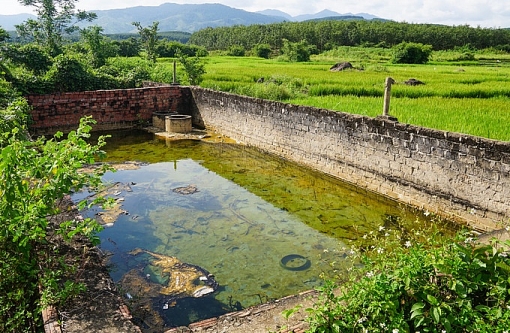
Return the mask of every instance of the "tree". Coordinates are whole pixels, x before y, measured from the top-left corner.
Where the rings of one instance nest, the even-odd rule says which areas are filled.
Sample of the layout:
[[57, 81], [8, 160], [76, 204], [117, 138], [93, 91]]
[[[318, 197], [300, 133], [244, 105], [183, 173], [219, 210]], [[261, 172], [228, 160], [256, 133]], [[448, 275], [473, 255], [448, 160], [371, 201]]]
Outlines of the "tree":
[[0, 26], [0, 43], [5, 41], [10, 38], [9, 33], [2, 28]]
[[81, 30], [80, 32], [90, 55], [91, 55], [91, 64], [93, 68], [98, 68], [106, 64], [106, 60], [110, 57], [114, 57], [118, 50], [116, 46], [109, 41], [102, 33], [104, 28], [97, 26], [93, 26]]
[[432, 52], [432, 45], [424, 45], [420, 43], [412, 43], [402, 42], [394, 47], [394, 52], [391, 61], [393, 63], [418, 64], [423, 64], [427, 63]]
[[137, 39], [133, 37], [131, 37], [126, 40], [118, 41], [113, 41], [114, 45], [116, 45], [118, 49], [118, 55], [122, 57], [134, 57], [139, 55], [140, 49], [140, 45]]
[[158, 38], [157, 35], [159, 22], [155, 21], [157, 22], [153, 22], [152, 26], [144, 28], [139, 22], [135, 22], [131, 23], [138, 29], [142, 45], [146, 53], [146, 58], [151, 62], [155, 63], [158, 56], [156, 50]]
[[64, 34], [70, 34], [79, 28], [74, 24], [81, 21], [91, 21], [98, 16], [94, 13], [90, 13], [80, 10], [75, 10], [75, 3], [79, 0], [18, 0], [22, 5], [36, 7], [37, 19], [28, 19], [25, 23], [15, 26], [19, 35], [25, 38], [31, 38], [40, 45], [46, 46], [52, 56], [56, 56], [62, 52], [63, 38]]
[[253, 53], [257, 56], [262, 58], [269, 59], [270, 56], [272, 51], [271, 48], [272, 47], [268, 44], [256, 44], [253, 48]]
[[304, 40], [300, 42], [294, 43], [284, 39], [284, 45], [282, 49], [283, 54], [287, 61], [294, 62], [305, 62], [310, 60], [310, 48], [308, 43]]
[[188, 80], [190, 85], [199, 85], [203, 80], [202, 76], [206, 73], [205, 69], [205, 65], [201, 59], [197, 56], [193, 57], [189, 57], [181, 53], [179, 56], [179, 61], [183, 66]]

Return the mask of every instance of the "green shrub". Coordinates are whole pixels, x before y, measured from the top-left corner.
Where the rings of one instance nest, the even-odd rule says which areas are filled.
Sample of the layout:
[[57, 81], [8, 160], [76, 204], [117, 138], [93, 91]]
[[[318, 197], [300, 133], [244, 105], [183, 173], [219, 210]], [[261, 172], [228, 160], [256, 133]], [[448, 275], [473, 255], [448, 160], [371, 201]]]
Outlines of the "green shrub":
[[4, 58], [13, 64], [19, 66], [24, 66], [28, 70], [38, 75], [45, 73], [49, 69], [52, 64], [52, 59], [46, 50], [46, 49], [39, 45], [31, 43], [31, 44], [20, 45], [10, 44], [3, 46], [1, 53]]
[[310, 60], [310, 48], [309, 44], [305, 41], [294, 43], [284, 39], [284, 44], [281, 51], [285, 60], [291, 62], [306, 62]]
[[80, 58], [80, 56], [71, 54], [61, 54], [54, 58], [54, 62], [53, 65], [46, 75], [46, 79], [51, 83], [54, 88], [54, 91], [64, 92], [77, 91], [84, 91], [91, 90], [93, 83], [93, 75], [92, 70], [87, 63]]
[[15, 127], [0, 136], [1, 157], [0, 162], [0, 254], [0, 286], [2, 293], [0, 300], [0, 332], [40, 332], [41, 310], [49, 304], [62, 304], [68, 298], [83, 290], [83, 286], [66, 280], [66, 275], [78, 268], [73, 264], [65, 263], [57, 255], [61, 241], [69, 241], [78, 234], [94, 240], [99, 226], [95, 221], [88, 219], [67, 221], [56, 226], [50, 224], [47, 218], [59, 212], [58, 201], [73, 190], [80, 189], [85, 186], [99, 186], [104, 169], [91, 174], [79, 172], [79, 168], [89, 163], [94, 163], [96, 157], [101, 155], [100, 147], [104, 144], [104, 138], [100, 138], [98, 146], [91, 146], [85, 141], [89, 135], [92, 119], [84, 118], [77, 130], [72, 132], [64, 140], [59, 132], [54, 139], [31, 141], [20, 139], [19, 133], [23, 131], [24, 127]]
[[268, 44], [257, 44], [253, 47], [252, 51], [256, 56], [262, 58], [269, 59], [272, 51], [271, 46]]
[[393, 63], [416, 64], [424, 64], [428, 62], [429, 58], [432, 53], [432, 46], [419, 43], [413, 43], [403, 42], [393, 47], [393, 53], [391, 61]]
[[244, 47], [240, 45], [233, 45], [228, 48], [227, 53], [228, 56], [236, 56], [241, 57], [245, 56], [246, 51]]
[[204, 62], [197, 56], [193, 57], [189, 57], [183, 54], [179, 54], [179, 61], [184, 69], [185, 75], [185, 80], [188, 84], [193, 85], [198, 85], [203, 81], [203, 76], [206, 72]]
[[[337, 286], [329, 280], [321, 289], [319, 300], [310, 311], [310, 332], [503, 332], [510, 327], [510, 260], [500, 246], [492, 245], [479, 245], [466, 234], [461, 233], [453, 240], [440, 238], [438, 233], [422, 234], [420, 241], [413, 240], [409, 235], [388, 231], [381, 226], [379, 236], [367, 235], [371, 241], [363, 253], [353, 250], [363, 267], [351, 275], [351, 280], [340, 287], [340, 292], [336, 293]], [[510, 241], [506, 241], [505, 246], [510, 246]]]

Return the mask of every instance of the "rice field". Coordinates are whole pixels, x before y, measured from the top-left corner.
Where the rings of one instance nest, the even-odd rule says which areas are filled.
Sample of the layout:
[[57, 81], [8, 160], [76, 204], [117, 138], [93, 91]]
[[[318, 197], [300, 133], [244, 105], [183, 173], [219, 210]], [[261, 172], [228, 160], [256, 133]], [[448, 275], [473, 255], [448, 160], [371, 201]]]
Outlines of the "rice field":
[[[362, 115], [375, 116], [382, 114], [385, 77], [391, 77], [397, 82], [392, 87], [392, 97], [390, 105], [390, 114], [398, 118], [399, 122], [448, 131], [469, 134], [497, 140], [510, 141], [510, 59], [509, 55], [489, 54], [477, 54], [474, 61], [445, 61], [459, 57], [453, 52], [432, 55], [432, 61], [425, 65], [398, 65], [389, 63], [390, 51], [382, 49], [349, 48], [345, 47], [314, 57], [308, 63], [289, 63], [269, 58], [213, 56], [206, 58], [206, 72], [201, 86], [218, 90], [262, 98]], [[337, 62], [349, 61], [355, 68], [340, 72], [332, 72], [328, 69]], [[424, 85], [410, 86], [403, 83], [411, 78], [422, 81]]]

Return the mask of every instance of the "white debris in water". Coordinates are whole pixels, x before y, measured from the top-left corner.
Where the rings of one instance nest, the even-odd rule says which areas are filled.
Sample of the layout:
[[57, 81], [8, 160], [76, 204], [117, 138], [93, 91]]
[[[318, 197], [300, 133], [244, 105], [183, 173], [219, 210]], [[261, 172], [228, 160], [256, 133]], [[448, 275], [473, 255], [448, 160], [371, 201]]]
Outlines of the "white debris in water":
[[214, 289], [210, 287], [205, 286], [197, 290], [193, 293], [193, 297], [197, 297], [195, 298], [201, 297], [214, 292]]

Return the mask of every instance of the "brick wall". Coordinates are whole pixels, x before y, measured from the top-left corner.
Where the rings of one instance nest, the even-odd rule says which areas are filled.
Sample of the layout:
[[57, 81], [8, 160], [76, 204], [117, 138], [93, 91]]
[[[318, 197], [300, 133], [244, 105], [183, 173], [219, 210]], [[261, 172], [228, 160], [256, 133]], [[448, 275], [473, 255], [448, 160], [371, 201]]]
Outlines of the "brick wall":
[[26, 97], [33, 107], [32, 116], [33, 122], [30, 129], [35, 135], [52, 134], [58, 130], [65, 132], [76, 129], [81, 117], [89, 115], [98, 122], [93, 130], [103, 130], [129, 128], [143, 124], [152, 123], [152, 112], [166, 112], [171, 111], [185, 114], [189, 109], [189, 90], [173, 86], [115, 90], [105, 90], [44, 95], [31, 95]]
[[232, 138], [337, 177], [359, 186], [413, 206], [431, 211], [454, 220], [468, 224], [475, 229], [490, 230], [497, 227], [498, 222], [510, 220], [510, 142], [501, 142], [470, 136], [422, 128], [381, 119], [354, 115], [245, 97], [192, 87], [194, 124], [211, 127]]

